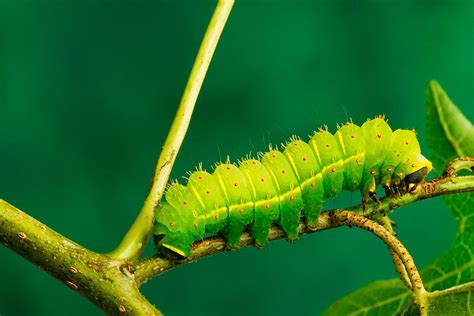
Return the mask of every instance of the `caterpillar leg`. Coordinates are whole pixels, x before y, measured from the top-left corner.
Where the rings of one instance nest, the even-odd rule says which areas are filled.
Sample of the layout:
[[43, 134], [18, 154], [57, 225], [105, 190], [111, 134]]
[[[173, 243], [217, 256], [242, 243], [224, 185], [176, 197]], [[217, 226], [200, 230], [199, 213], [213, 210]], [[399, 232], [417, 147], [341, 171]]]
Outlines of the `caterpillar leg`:
[[386, 196], [391, 197], [397, 196], [398, 194], [396, 190], [395, 191], [395, 186], [391, 183], [387, 184], [386, 184], [383, 186]]
[[255, 237], [256, 246], [260, 247], [264, 247], [268, 242], [269, 232], [271, 224], [277, 222], [280, 216], [279, 203], [279, 199], [276, 195], [276, 197], [269, 199], [261, 201], [257, 201], [255, 204], [255, 218], [253, 222], [250, 227], [251, 234]]
[[369, 192], [369, 195], [372, 200], [378, 204], [381, 204], [381, 202], [376, 193], [377, 192]]
[[271, 223], [270, 218], [268, 214], [264, 213], [256, 207], [255, 212], [255, 218], [254, 222], [250, 228], [251, 233], [255, 238], [255, 242], [258, 247], [264, 247], [268, 242], [269, 231]]
[[304, 205], [301, 198], [296, 199], [293, 191], [291, 191], [283, 195], [280, 202], [281, 214], [279, 224], [283, 229], [287, 235], [288, 240], [292, 241], [299, 238], [298, 228], [302, 210]]
[[377, 192], [369, 191], [367, 194], [367, 196], [363, 196], [361, 204], [362, 206], [363, 215], [364, 213], [365, 215], [365, 211], [367, 208], [369, 200], [369, 198], [379, 205], [381, 202], [376, 193]]
[[[362, 209], [364, 213], [366, 209], [368, 204], [369, 199], [372, 199], [376, 202], [378, 199], [375, 194], [376, 190], [376, 186], [375, 177], [369, 177], [363, 185], [361, 190], [362, 198]], [[375, 196], [375, 201], [374, 197], [372, 196]]]
[[246, 226], [253, 222], [255, 216], [253, 203], [244, 203], [246, 204], [235, 205], [229, 206], [229, 218], [228, 225], [224, 231], [225, 239], [226, 237], [227, 246], [231, 248], [237, 248], [240, 244], [240, 238]]
[[368, 202], [369, 200], [365, 198], [364, 199], [363, 197], [361, 202], [363, 214], [365, 215], [365, 211], [367, 208]]
[[394, 188], [395, 194], [399, 197], [401, 197], [401, 193], [400, 186], [398, 185], [394, 185], [393, 190]]
[[322, 179], [321, 177], [315, 179], [311, 179], [307, 181], [301, 185], [302, 189], [302, 195], [304, 203], [304, 207], [302, 211], [305, 217], [308, 228], [313, 229], [318, 226], [318, 216], [320, 215], [324, 198], [324, 191]]

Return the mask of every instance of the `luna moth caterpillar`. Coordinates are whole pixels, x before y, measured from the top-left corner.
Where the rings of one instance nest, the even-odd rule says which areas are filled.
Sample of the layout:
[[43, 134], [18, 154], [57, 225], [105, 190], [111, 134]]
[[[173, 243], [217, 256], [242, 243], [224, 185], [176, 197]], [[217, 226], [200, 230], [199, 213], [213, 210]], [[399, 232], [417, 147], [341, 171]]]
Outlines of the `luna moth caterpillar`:
[[420, 147], [414, 131], [399, 129], [392, 131], [383, 116], [366, 121], [361, 127], [351, 123], [341, 126], [334, 135], [323, 128], [316, 132], [307, 143], [293, 136], [286, 144], [283, 151], [271, 148], [268, 152], [259, 154], [259, 159], [248, 158], [241, 161], [238, 166], [228, 161], [217, 165], [212, 174], [200, 169], [190, 174], [186, 185], [172, 182], [166, 192], [165, 199], [157, 206], [154, 233], [158, 250], [182, 257], [189, 257], [191, 244], [207, 236], [222, 233], [229, 248], [238, 246], [242, 232], [247, 228], [253, 236], [257, 246], [265, 246], [268, 242], [270, 225], [277, 224], [284, 230], [289, 240], [297, 240], [299, 221], [303, 215], [309, 228], [316, 228], [324, 200], [335, 196], [342, 190], [361, 191], [363, 208], [371, 199], [377, 202], [376, 188], [382, 184], [387, 195], [414, 190], [432, 168], [432, 163], [421, 154]]

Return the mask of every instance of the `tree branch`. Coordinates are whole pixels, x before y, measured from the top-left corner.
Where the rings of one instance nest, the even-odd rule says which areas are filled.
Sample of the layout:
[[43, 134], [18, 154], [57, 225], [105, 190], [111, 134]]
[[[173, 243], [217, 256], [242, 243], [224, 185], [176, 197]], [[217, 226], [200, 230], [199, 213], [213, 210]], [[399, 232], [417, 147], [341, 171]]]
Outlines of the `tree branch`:
[[[474, 191], [474, 176], [466, 176], [458, 177], [454, 175], [459, 169], [461, 165], [463, 170], [468, 166], [474, 166], [474, 158], [458, 158], [449, 163], [447, 168], [454, 168], [453, 172], [449, 173], [430, 181], [425, 182], [417, 188], [414, 192], [405, 194], [400, 197], [386, 197], [382, 199], [380, 204], [370, 204], [364, 213], [367, 218], [372, 218], [389, 215], [395, 209], [422, 200], [442, 195], [454, 194]], [[188, 258], [178, 261], [159, 255], [143, 260], [137, 263], [131, 268], [136, 280], [139, 285], [158, 275], [171, 269], [182, 265], [208, 256], [227, 251], [224, 239], [217, 237], [213, 237], [195, 243], [192, 248], [191, 254]], [[338, 210], [332, 210], [321, 213], [318, 220], [319, 225], [313, 230], [308, 229], [303, 219], [299, 225], [299, 231], [300, 235], [304, 235], [319, 231], [341, 226], [341, 224], [333, 220], [330, 215], [333, 212]], [[286, 237], [286, 235], [281, 228], [277, 226], [273, 226], [270, 230], [269, 240], [274, 240]], [[241, 236], [240, 247], [254, 245], [254, 239], [250, 234], [246, 232]], [[355, 212], [358, 214], [364, 214], [360, 205], [356, 205], [347, 209]]]
[[213, 15], [210, 21], [196, 58], [175, 117], [157, 162], [150, 190], [142, 208], [138, 216], [116, 249], [109, 254], [114, 259], [130, 260], [138, 257], [143, 253], [144, 247], [147, 242], [153, 228], [154, 220], [154, 210], [161, 198], [165, 189], [175, 160], [188, 128], [195, 104], [217, 44], [233, 5], [234, 0], [219, 0]]
[[[391, 256], [396, 272], [398, 273], [401, 280], [404, 284], [409, 290], [413, 290], [413, 287], [404, 263], [394, 250], [389, 247], [388, 248], [389, 252]], [[384, 216], [386, 217], [383, 217], [381, 223], [384, 227], [388, 231], [395, 236], [397, 236], [393, 229], [392, 221], [388, 216]]]
[[92, 252], [71, 241], [3, 200], [0, 200], [0, 242], [85, 297], [108, 314], [133, 315], [162, 315], [159, 311], [142, 296], [133, 278], [120, 271], [120, 261], [111, 261], [109, 257]]
[[[334, 211], [333, 214], [336, 224], [343, 224], [347, 226], [355, 226], [373, 233], [386, 244], [389, 248], [392, 258], [396, 255], [397, 259], [403, 263], [404, 270], [410, 282], [408, 289], [412, 291], [421, 311], [423, 311], [425, 307], [425, 298], [426, 290], [423, 284], [421, 277], [412, 257], [408, 251], [404, 246], [399, 239], [395, 237], [392, 233], [381, 225], [367, 218], [352, 211], [343, 211]], [[404, 281], [405, 275], [404, 273], [403, 276], [402, 281]]]

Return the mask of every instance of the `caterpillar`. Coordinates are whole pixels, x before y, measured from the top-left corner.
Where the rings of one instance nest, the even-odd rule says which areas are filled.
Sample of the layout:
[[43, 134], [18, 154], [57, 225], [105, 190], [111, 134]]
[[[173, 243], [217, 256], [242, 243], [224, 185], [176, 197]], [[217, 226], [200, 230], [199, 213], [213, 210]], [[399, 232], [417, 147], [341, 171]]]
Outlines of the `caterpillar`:
[[391, 195], [414, 190], [432, 169], [432, 163], [422, 155], [414, 130], [397, 129], [393, 132], [383, 116], [368, 120], [360, 127], [351, 122], [339, 127], [334, 135], [325, 128], [317, 130], [307, 143], [294, 136], [283, 146], [285, 150], [271, 149], [258, 155], [259, 160], [248, 157], [240, 161], [238, 166], [228, 161], [217, 164], [211, 175], [200, 167], [188, 177], [186, 186], [173, 181], [167, 189], [164, 200], [157, 206], [154, 232], [156, 245], [160, 251], [180, 257], [189, 257], [191, 244], [207, 236], [222, 233], [229, 248], [238, 246], [242, 232], [248, 229], [255, 239], [256, 246], [265, 246], [268, 242], [270, 225], [277, 224], [284, 230], [289, 240], [297, 240], [299, 221], [303, 215], [309, 228], [315, 228], [325, 199], [334, 197], [342, 190], [361, 191], [363, 209], [370, 199], [378, 202], [376, 191], [378, 185], [382, 185], [387, 195]]

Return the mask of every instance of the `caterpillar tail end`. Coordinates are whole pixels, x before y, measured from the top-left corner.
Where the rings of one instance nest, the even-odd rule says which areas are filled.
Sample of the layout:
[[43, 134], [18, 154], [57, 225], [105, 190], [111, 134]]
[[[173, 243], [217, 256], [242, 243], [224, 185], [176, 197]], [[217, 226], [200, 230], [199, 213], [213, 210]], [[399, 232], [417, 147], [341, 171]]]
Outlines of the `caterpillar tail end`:
[[191, 252], [191, 247], [193, 240], [185, 236], [181, 236], [178, 234], [170, 234], [170, 233], [165, 226], [158, 223], [155, 225], [154, 234], [154, 240], [156, 248], [158, 252], [169, 258], [179, 260], [187, 258]]
[[155, 235], [155, 243], [157, 248], [160, 253], [169, 258], [179, 260], [187, 258], [190, 254], [191, 250], [190, 243], [189, 245], [177, 240], [173, 240], [167, 236], [159, 235]]

